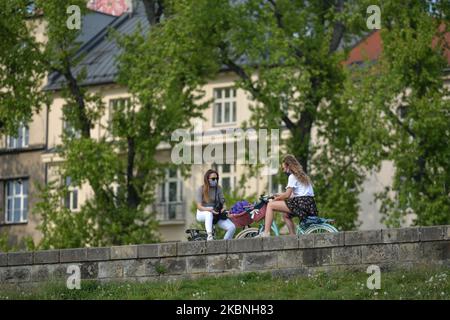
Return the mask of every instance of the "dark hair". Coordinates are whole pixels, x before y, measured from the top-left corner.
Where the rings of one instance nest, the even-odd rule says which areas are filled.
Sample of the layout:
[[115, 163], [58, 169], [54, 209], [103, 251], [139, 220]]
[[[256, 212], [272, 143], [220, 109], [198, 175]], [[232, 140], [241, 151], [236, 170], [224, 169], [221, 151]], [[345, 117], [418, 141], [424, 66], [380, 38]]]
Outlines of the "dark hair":
[[[207, 170], [204, 176], [203, 193], [203, 201], [205, 202], [209, 202], [209, 183], [208, 179], [211, 174], [216, 174], [218, 179], [219, 177], [219, 175], [217, 171], [212, 169], [208, 169], [210, 170]], [[218, 187], [218, 183], [217, 185], [216, 189]]]

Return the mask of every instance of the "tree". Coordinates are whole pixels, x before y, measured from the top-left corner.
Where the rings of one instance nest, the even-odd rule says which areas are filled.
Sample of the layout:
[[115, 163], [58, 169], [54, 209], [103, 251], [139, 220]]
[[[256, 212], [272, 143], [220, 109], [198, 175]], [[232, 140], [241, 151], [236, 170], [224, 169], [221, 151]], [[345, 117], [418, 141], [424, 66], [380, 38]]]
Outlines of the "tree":
[[381, 31], [384, 52], [378, 62], [365, 70], [365, 81], [356, 86], [356, 90], [366, 93], [357, 95], [359, 107], [363, 112], [373, 114], [377, 121], [365, 121], [365, 126], [372, 132], [380, 133], [373, 136], [376, 144], [386, 152], [372, 155], [375, 159], [392, 161], [395, 169], [392, 185], [387, 187], [385, 191], [378, 194], [385, 223], [389, 226], [400, 226], [408, 214], [415, 214], [414, 225], [437, 225], [450, 223], [450, 143], [450, 105], [448, 101], [449, 91], [444, 85], [443, 70], [449, 66], [444, 51], [450, 49], [448, 42], [445, 38], [450, 30], [450, 3], [446, 1], [429, 1], [382, 2], [384, 27]]
[[40, 46], [31, 32], [33, 25], [33, 12], [29, 9], [33, 1], [25, 0], [12, 1], [10, 0], [5, 0], [0, 3], [0, 37], [2, 44], [2, 48], [0, 58], [0, 134], [14, 134], [21, 123], [28, 123], [31, 119], [33, 112], [39, 112], [45, 104], [47, 97], [45, 93], [40, 90], [40, 85], [43, 83], [45, 66], [42, 62], [42, 52]]
[[[225, 67], [238, 76], [237, 86], [249, 92], [255, 100], [252, 110], [253, 115], [249, 125], [255, 128], [279, 128], [281, 123], [289, 130], [291, 137], [288, 142], [288, 151], [294, 154], [302, 165], [313, 177], [322, 212], [337, 219], [340, 226], [346, 229], [354, 228], [358, 206], [357, 198], [363, 178], [363, 172], [351, 147], [354, 131], [351, 127], [352, 123], [344, 119], [347, 108], [342, 99], [344, 89], [345, 71], [341, 63], [345, 56], [344, 48], [349, 45], [354, 37], [362, 34], [365, 25], [363, 16], [367, 7], [361, 1], [258, 1], [254, 0], [213, 2], [209, 1], [186, 1], [178, 1], [175, 10], [183, 30], [177, 39], [181, 39], [184, 35], [195, 41], [203, 41], [203, 50], [209, 53], [208, 61], [216, 64], [218, 69]], [[313, 127], [319, 128], [317, 145], [312, 145]], [[344, 118], [337, 123], [338, 118]]]
[[[195, 102], [203, 95], [198, 89], [205, 79], [207, 68], [198, 68], [199, 64], [190, 65], [186, 60], [187, 53], [181, 42], [167, 43], [167, 37], [174, 38], [173, 20], [167, 18], [170, 13], [170, 2], [164, 8], [161, 1], [144, 1], [149, 27], [140, 25], [131, 35], [123, 36], [113, 31], [110, 36], [122, 47], [122, 52], [117, 61], [119, 68], [117, 82], [127, 88], [131, 96], [129, 102], [115, 106], [109, 131], [111, 137], [104, 137], [98, 141], [91, 138], [89, 134], [92, 123], [102, 115], [103, 108], [98, 97], [90, 97], [84, 88], [71, 87], [71, 95], [67, 95], [68, 103], [64, 115], [81, 133], [81, 137], [66, 136], [60, 150], [66, 161], [62, 166], [62, 174], [69, 176], [77, 185], [87, 182], [96, 195], [87, 201], [76, 218], [66, 214], [67, 219], [82, 228], [89, 229], [89, 232], [79, 232], [79, 243], [59, 243], [64, 246], [92, 244], [101, 245], [150, 242], [158, 239], [154, 231], [156, 225], [154, 216], [147, 211], [153, 202], [156, 189], [170, 163], [163, 163], [156, 159], [157, 147], [163, 142], [171, 142], [171, 133], [177, 129], [189, 127], [191, 119], [201, 116], [201, 111], [208, 105]], [[46, 239], [58, 239], [60, 232], [64, 233], [64, 221], [60, 221], [56, 224], [46, 224]], [[82, 101], [94, 103], [94, 108], [85, 108], [83, 112]], [[45, 211], [53, 212], [47, 209], [39, 211], [45, 216]], [[54, 221], [57, 216], [49, 217], [49, 221]], [[70, 80], [70, 75], [68, 71], [65, 77]], [[58, 196], [67, 191], [63, 189]], [[53, 211], [62, 210], [55, 207]], [[52, 201], [43, 201], [48, 204]]]

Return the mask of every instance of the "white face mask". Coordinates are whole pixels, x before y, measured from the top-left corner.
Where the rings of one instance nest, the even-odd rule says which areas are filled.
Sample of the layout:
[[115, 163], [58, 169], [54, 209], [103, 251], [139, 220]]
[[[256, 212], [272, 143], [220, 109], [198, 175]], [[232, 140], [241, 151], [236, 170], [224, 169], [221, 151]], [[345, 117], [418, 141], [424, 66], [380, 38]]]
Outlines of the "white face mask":
[[213, 180], [209, 179], [208, 182], [209, 180], [209, 185], [212, 187], [216, 187], [217, 185], [217, 180]]

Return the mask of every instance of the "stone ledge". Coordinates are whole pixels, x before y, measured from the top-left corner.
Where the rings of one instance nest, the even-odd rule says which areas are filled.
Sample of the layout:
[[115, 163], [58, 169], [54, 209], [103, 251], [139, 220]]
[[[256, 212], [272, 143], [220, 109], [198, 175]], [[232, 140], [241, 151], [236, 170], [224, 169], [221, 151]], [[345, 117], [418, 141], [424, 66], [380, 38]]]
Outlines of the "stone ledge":
[[87, 251], [87, 260], [90, 261], [99, 261], [110, 260], [111, 258], [111, 248], [107, 247], [103, 247], [99, 248], [88, 248]]
[[137, 259], [138, 255], [138, 246], [136, 245], [129, 245], [125, 246], [115, 246], [111, 247], [111, 260]]
[[420, 228], [416, 227], [414, 228], [405, 228], [387, 229], [383, 229], [382, 232], [382, 237], [383, 243], [395, 243], [414, 242], [418, 242], [420, 238]]
[[420, 227], [420, 241], [429, 241], [444, 240], [444, 231], [445, 227], [443, 226], [432, 226], [428, 227]]
[[52, 264], [59, 263], [60, 261], [60, 250], [47, 250], [43, 251], [38, 251], [34, 252], [34, 264]]
[[228, 242], [227, 249], [227, 253], [232, 253], [251, 252], [262, 251], [263, 249], [262, 242], [263, 238], [251, 238], [247, 239], [237, 239], [229, 241]]
[[33, 262], [33, 252], [15, 252], [13, 253], [8, 253], [8, 266], [12, 266], [31, 265]]
[[202, 255], [206, 254], [206, 241], [193, 241], [191, 242], [181, 242], [177, 243], [177, 255], [180, 256], [189, 256]]
[[86, 261], [87, 259], [87, 249], [85, 248], [81, 248], [79, 249], [66, 249], [60, 250], [60, 261], [61, 263], [70, 262], [77, 262]]
[[348, 231], [344, 232], [344, 245], [346, 246], [359, 245], [374, 244], [378, 244], [383, 243], [382, 238], [382, 230], [368, 230], [366, 231]]
[[8, 258], [7, 253], [0, 253], [0, 267], [3, 266], [7, 266], [8, 260]]

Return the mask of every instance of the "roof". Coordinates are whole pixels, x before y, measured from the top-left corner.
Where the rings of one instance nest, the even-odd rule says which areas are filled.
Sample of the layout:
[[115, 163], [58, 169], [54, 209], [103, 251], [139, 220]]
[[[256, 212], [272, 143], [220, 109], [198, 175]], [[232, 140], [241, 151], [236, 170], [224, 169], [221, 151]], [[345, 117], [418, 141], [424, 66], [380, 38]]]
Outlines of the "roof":
[[[110, 28], [114, 29], [124, 35], [131, 34], [140, 23], [144, 31], [147, 30], [149, 26], [145, 13], [143, 5], [138, 5], [132, 15], [127, 13], [117, 17], [111, 16], [96, 12], [93, 12], [86, 15], [82, 31], [78, 39], [83, 43], [75, 56], [83, 56], [79, 64], [71, 70], [76, 77], [85, 67], [86, 71], [86, 76], [81, 83], [82, 86], [95, 85], [110, 83], [114, 83], [118, 72], [117, 67], [116, 58], [122, 51], [115, 41], [108, 36]], [[60, 90], [65, 81], [64, 77], [58, 73], [52, 73], [48, 78], [48, 82], [43, 90]]]
[[[383, 48], [381, 35], [380, 30], [376, 30], [360, 41], [356, 43], [354, 47], [351, 50], [347, 59], [344, 63], [346, 65], [358, 65], [365, 64], [367, 60], [372, 61], [378, 60], [381, 55]], [[444, 54], [447, 59], [448, 66], [450, 66], [450, 49], [446, 48], [444, 51]], [[446, 43], [450, 44], [450, 32], [445, 34]], [[434, 39], [432, 44], [433, 46], [436, 42]]]

